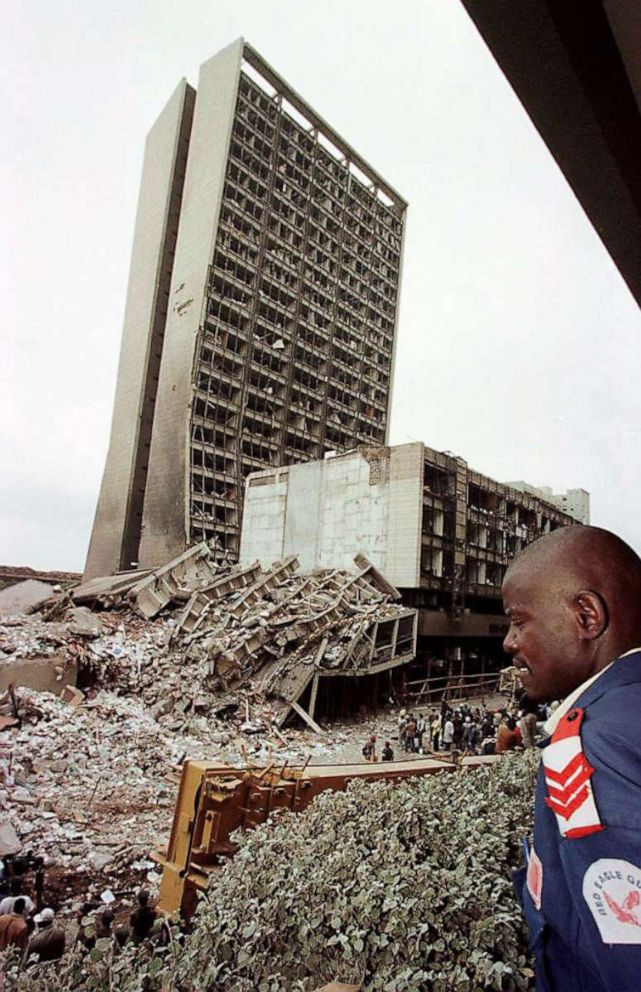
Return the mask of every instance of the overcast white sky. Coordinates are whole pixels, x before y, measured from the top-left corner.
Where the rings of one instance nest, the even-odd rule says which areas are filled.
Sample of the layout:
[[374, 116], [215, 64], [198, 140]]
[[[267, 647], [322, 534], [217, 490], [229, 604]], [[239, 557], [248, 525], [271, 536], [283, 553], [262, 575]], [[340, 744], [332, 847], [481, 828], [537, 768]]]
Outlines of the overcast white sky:
[[5, 328], [2, 335], [0, 563], [82, 570], [108, 441], [144, 137], [182, 75], [195, 85], [199, 64], [241, 34], [409, 200], [391, 441], [417, 440], [462, 455], [472, 466], [501, 480], [520, 478], [556, 488], [585, 487], [592, 493], [593, 523], [614, 529], [641, 551], [639, 432], [641, 428], [641, 394], [637, 382], [641, 342], [640, 312], [568, 186], [457, 0], [184, 0], [179, 4], [165, 0], [56, 0], [10, 0], [0, 41], [3, 102], [2, 208], [9, 232], [1, 265]]

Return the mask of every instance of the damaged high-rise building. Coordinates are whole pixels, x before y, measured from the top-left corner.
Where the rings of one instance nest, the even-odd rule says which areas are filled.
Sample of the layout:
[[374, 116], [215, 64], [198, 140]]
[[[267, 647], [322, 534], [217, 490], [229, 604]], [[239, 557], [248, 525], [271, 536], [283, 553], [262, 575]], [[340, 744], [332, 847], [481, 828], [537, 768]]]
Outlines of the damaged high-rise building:
[[136, 562], [148, 567], [162, 563], [196, 541], [214, 539], [234, 556], [238, 551], [245, 476], [257, 469], [322, 458], [325, 452], [386, 442], [397, 321], [405, 200], [241, 39], [201, 66], [197, 91], [182, 81], [148, 135], [136, 222], [111, 436], [86, 566], [86, 576], [112, 573]]

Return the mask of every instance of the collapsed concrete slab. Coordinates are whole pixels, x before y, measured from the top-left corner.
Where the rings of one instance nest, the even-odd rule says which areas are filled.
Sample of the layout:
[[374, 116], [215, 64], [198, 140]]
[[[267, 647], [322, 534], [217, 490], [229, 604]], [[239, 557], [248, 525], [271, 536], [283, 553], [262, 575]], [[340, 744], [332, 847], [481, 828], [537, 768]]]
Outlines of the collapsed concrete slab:
[[10, 685], [19, 686], [36, 690], [51, 692], [59, 696], [66, 684], [74, 685], [77, 677], [77, 663], [61, 653], [47, 656], [38, 655], [30, 658], [14, 657], [3, 658], [0, 662], [0, 691], [7, 690]]
[[51, 597], [52, 587], [45, 583], [32, 578], [0, 590], [0, 615], [6, 616], [25, 612], [29, 609], [39, 605]]
[[83, 603], [107, 607], [121, 600], [122, 596], [149, 574], [149, 570], [138, 570], [119, 573], [115, 575], [97, 577], [82, 583], [72, 590], [71, 596], [74, 602], [79, 604]]

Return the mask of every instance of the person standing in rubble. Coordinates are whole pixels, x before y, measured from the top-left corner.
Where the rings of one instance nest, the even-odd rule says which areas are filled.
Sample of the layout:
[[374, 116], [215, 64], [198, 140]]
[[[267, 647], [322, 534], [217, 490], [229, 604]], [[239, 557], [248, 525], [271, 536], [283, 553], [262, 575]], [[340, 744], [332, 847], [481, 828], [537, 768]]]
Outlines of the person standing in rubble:
[[467, 715], [465, 718], [461, 709], [457, 709], [454, 713], [452, 720], [454, 728], [453, 740], [453, 744], [456, 749], [460, 749], [465, 744], [464, 734], [465, 728], [465, 724], [471, 722], [471, 718]]
[[29, 936], [29, 927], [25, 918], [25, 901], [23, 897], [19, 896], [14, 899], [11, 911], [0, 915], [0, 952], [11, 946], [15, 946], [23, 950], [27, 947]]
[[406, 709], [401, 709], [398, 722], [398, 734], [399, 746], [401, 750], [405, 750], [405, 740], [407, 721]]
[[426, 732], [429, 732], [429, 728], [428, 723], [425, 718], [424, 714], [421, 714], [416, 721], [416, 734], [417, 750], [422, 754], [424, 745], [423, 739]]
[[432, 718], [431, 723], [431, 732], [432, 750], [438, 753], [440, 744], [441, 725], [442, 721], [440, 716], [437, 712]]
[[416, 748], [415, 740], [417, 728], [416, 722], [414, 716], [410, 713], [408, 716], [408, 720], [405, 733], [405, 752], [414, 752]]
[[454, 725], [449, 712], [446, 716], [443, 728], [442, 737], [443, 749], [447, 751], [451, 749], [454, 736]]
[[150, 895], [146, 890], [140, 890], [137, 897], [139, 906], [130, 916], [130, 923], [133, 943], [137, 945], [141, 943], [150, 936], [155, 921], [157, 916], [155, 909], [149, 905]]
[[473, 724], [470, 716], [465, 716], [463, 724], [461, 738], [461, 745], [467, 750], [471, 750], [471, 740]]
[[394, 760], [394, 753], [389, 741], [386, 741], [384, 746], [382, 750], [382, 762], [390, 762]]
[[369, 762], [377, 762], [376, 747], [376, 738], [373, 734], [363, 747], [362, 750], [363, 757]]
[[51, 908], [45, 908], [33, 918], [38, 929], [30, 939], [27, 949], [27, 959], [36, 956], [39, 962], [60, 960], [65, 950], [66, 940], [64, 931], [60, 928], [53, 926], [55, 915]]

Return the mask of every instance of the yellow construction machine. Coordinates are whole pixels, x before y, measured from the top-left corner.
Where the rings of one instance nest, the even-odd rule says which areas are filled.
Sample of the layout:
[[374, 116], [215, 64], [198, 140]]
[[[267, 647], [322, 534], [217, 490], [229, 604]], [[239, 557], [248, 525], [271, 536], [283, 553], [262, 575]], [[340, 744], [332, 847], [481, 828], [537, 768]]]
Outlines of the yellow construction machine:
[[[320, 792], [327, 790], [344, 790], [350, 781], [396, 780], [430, 774], [455, 771], [457, 764], [447, 756], [441, 759], [434, 757], [395, 762], [290, 766], [286, 764], [237, 768], [201, 761], [186, 761], [183, 766], [172, 829], [167, 849], [153, 853], [153, 857], [163, 868], [158, 909], [169, 915], [192, 916], [200, 893], [206, 890], [210, 877], [226, 858], [233, 856], [238, 847], [232, 838], [234, 831], [252, 829], [281, 811], [301, 812]], [[469, 757], [463, 759], [463, 765], [473, 767], [493, 759]]]

